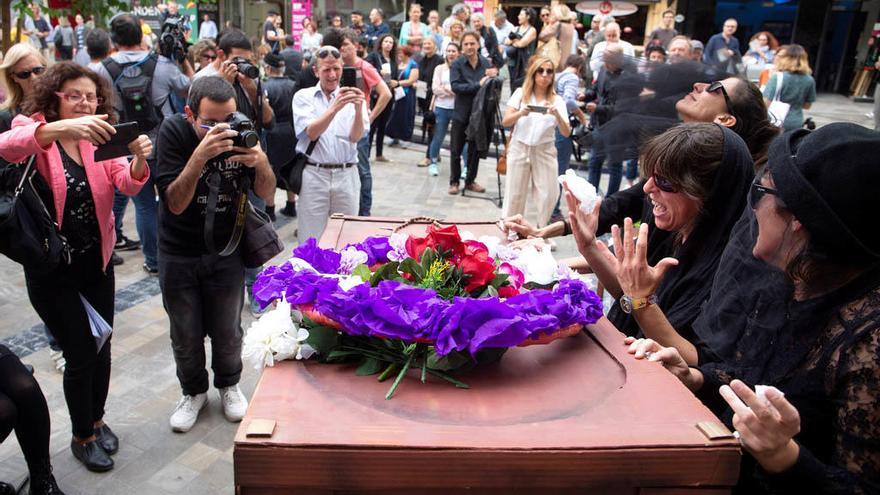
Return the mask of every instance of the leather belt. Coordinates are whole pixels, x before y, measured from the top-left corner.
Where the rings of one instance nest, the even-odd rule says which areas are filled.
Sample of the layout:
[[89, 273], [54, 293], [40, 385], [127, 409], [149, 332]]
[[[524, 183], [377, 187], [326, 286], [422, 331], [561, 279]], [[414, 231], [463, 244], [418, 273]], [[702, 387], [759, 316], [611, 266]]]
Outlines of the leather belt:
[[318, 168], [331, 169], [338, 169], [349, 168], [355, 165], [355, 163], [316, 163], [307, 161], [306, 164], [309, 165], [314, 166]]

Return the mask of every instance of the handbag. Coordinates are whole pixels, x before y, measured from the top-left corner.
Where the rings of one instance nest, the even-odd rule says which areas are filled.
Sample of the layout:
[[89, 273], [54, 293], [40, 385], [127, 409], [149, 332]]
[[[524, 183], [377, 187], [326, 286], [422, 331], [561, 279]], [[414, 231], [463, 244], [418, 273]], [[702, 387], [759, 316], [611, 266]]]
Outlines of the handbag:
[[205, 243], [209, 253], [221, 256], [228, 256], [234, 253], [241, 243], [241, 254], [245, 268], [258, 268], [278, 254], [283, 251], [284, 247], [277, 234], [267, 214], [254, 208], [247, 197], [247, 192], [250, 187], [250, 179], [242, 178], [237, 198], [235, 202], [236, 208], [235, 222], [232, 233], [225, 247], [218, 252], [215, 246], [214, 236], [217, 201], [219, 197], [220, 174], [216, 171], [208, 178], [209, 194], [207, 203], [204, 233]]
[[499, 153], [496, 165], [496, 170], [499, 175], [506, 175], [507, 169], [507, 155], [512, 137], [515, 127], [515, 123], [510, 130], [510, 134], [505, 137], [505, 132], [503, 126], [501, 126], [501, 130], [502, 138], [505, 142], [504, 152]]
[[49, 191], [48, 186], [33, 165], [36, 156], [32, 156], [26, 165], [5, 163], [0, 170], [0, 252], [30, 271], [42, 274], [50, 272], [60, 265], [65, 265], [71, 263], [71, 255], [69, 245], [42, 199], [39, 190]]
[[783, 72], [780, 71], [776, 73], [777, 79], [774, 97], [768, 108], [768, 118], [772, 124], [778, 127], [783, 127], [785, 119], [790, 109], [791, 104], [780, 101], [781, 90], [783, 83]]
[[282, 180], [280, 187], [286, 190], [297, 194], [300, 192], [302, 183], [302, 176], [306, 163], [315, 147], [317, 143], [317, 140], [311, 142], [307, 148], [305, 153], [299, 152], [295, 153], [294, 158], [280, 167], [278, 174]]

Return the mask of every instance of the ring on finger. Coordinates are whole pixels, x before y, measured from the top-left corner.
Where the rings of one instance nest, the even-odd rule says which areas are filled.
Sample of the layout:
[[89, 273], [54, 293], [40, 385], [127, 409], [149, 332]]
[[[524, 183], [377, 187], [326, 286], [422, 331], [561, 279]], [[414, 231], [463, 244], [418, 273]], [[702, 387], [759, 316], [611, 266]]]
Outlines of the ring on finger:
[[743, 445], [743, 441], [740, 433], [738, 430], [734, 430], [733, 435], [733, 437], [741, 444], [739, 445]]

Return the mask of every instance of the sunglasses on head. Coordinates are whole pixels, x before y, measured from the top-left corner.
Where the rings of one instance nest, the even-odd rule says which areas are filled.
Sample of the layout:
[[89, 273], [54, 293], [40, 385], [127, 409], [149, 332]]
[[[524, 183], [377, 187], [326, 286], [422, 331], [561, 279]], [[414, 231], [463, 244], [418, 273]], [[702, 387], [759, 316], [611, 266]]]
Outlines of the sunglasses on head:
[[331, 55], [335, 59], [341, 58], [341, 53], [334, 47], [330, 46], [326, 46], [319, 49], [316, 54], [319, 59], [324, 59]]
[[678, 189], [674, 183], [668, 179], [662, 176], [656, 174], [652, 176], [655, 186], [660, 190], [664, 192], [670, 193], [674, 193], [678, 192]]
[[733, 115], [731, 108], [731, 101], [727, 92], [721, 81], [715, 81], [710, 84], [706, 87], [705, 91], [710, 93], [721, 92], [725, 100], [727, 112]]
[[750, 208], [756, 209], [762, 198], [767, 194], [773, 195], [779, 197], [779, 193], [778, 190], [764, 186], [759, 182], [761, 178], [757, 178], [751, 185], [748, 197]]
[[27, 79], [31, 77], [31, 75], [39, 75], [45, 72], [46, 68], [42, 66], [38, 66], [27, 70], [17, 72], [13, 72], [13, 75], [17, 78], [23, 80]]

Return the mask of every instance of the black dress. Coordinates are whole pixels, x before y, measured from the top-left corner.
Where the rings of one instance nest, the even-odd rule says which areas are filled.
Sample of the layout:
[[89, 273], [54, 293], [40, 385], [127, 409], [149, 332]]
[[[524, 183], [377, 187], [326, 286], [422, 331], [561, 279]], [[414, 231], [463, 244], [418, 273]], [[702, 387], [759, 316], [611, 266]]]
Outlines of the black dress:
[[[269, 103], [275, 114], [275, 126], [265, 131], [266, 143], [266, 152], [269, 162], [276, 174], [276, 178], [280, 179], [277, 174], [279, 169], [294, 158], [297, 139], [293, 126], [292, 113], [292, 104], [293, 96], [296, 90], [296, 83], [286, 77], [271, 77], [262, 84], [268, 95]], [[284, 187], [285, 183], [279, 179], [278, 183], [279, 187]]]

